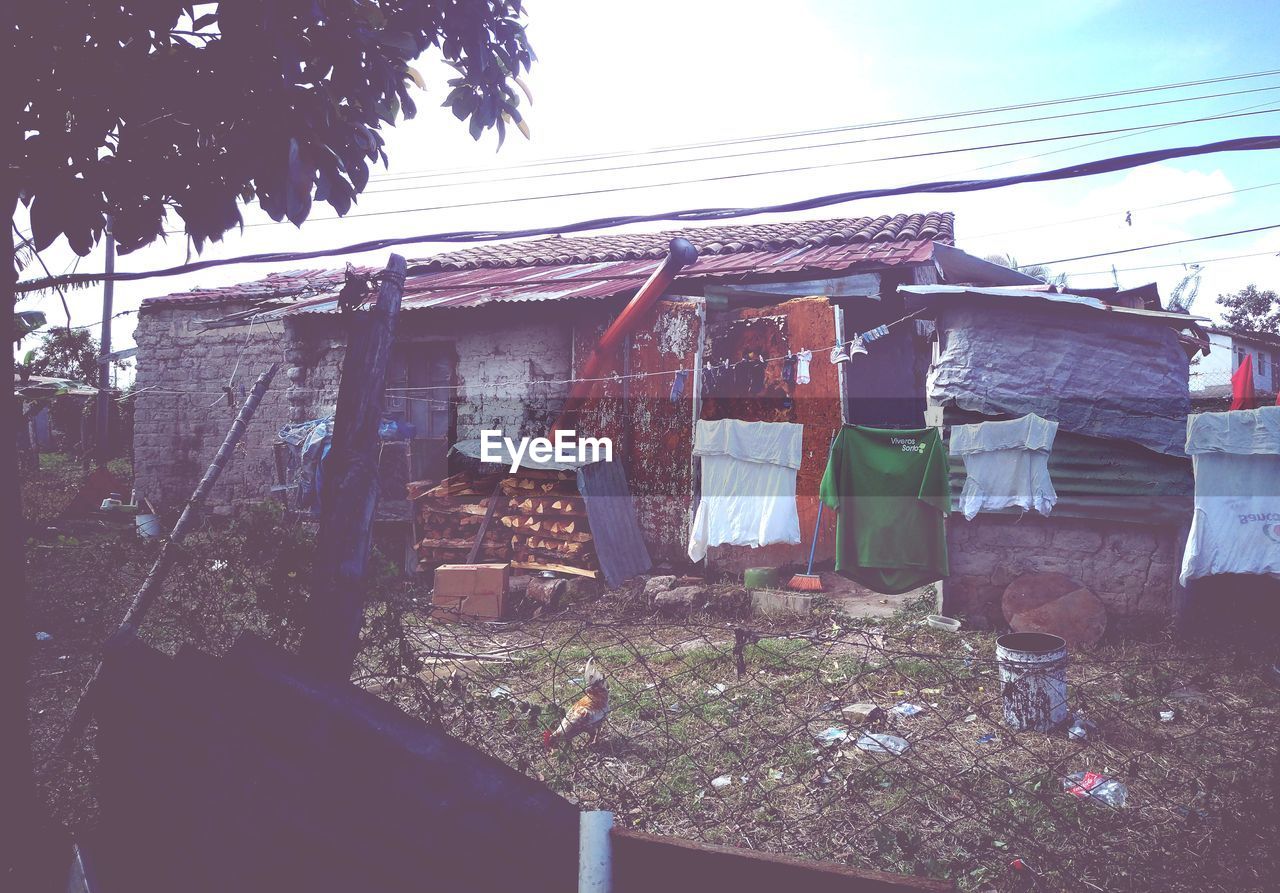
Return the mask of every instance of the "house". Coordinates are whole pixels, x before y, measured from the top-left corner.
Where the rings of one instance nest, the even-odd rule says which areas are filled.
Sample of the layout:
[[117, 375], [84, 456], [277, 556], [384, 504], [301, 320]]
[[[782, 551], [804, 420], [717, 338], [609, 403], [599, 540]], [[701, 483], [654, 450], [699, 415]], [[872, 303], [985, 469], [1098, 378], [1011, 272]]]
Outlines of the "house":
[[1218, 327], [1205, 327], [1210, 350], [1193, 364], [1190, 375], [1190, 390], [1194, 404], [1208, 409], [1230, 400], [1232, 387], [1231, 378], [1248, 356], [1251, 360], [1255, 391], [1263, 402], [1272, 403], [1280, 385], [1280, 377], [1275, 368], [1276, 362], [1280, 357], [1280, 336], [1268, 333], [1234, 331]]
[[[1155, 289], [1077, 291], [1041, 286], [1032, 289], [937, 285], [901, 287], [909, 308], [919, 309], [937, 325], [937, 349], [926, 386], [930, 404], [941, 407], [946, 426], [1036, 414], [1059, 423], [1047, 465], [1058, 500], [1047, 518], [1033, 511], [982, 512], [969, 521], [954, 513], [946, 525], [952, 572], [944, 587], [945, 610], [988, 625], [1003, 624], [1001, 597], [1012, 580], [1025, 574], [1061, 574], [1090, 588], [1113, 617], [1171, 614], [1178, 566], [1191, 518], [1194, 483], [1190, 462], [1183, 449], [1190, 402], [1188, 387], [1190, 359], [1203, 349], [1203, 333], [1192, 316], [1162, 310]], [[964, 462], [951, 456], [952, 490], [958, 494], [965, 480]]]
[[[921, 428], [930, 402], [956, 412], [962, 402], [937, 386], [938, 363], [946, 366], [958, 317], [939, 302], [991, 301], [981, 320], [1008, 321], [1010, 338], [1038, 332], [1048, 352], [1019, 354], [1032, 365], [1052, 356], [1059, 371], [1096, 366], [1099, 356], [1139, 356], [1150, 348], [1156, 391], [1095, 381], [1099, 401], [1165, 402], [1134, 423], [1112, 412], [1107, 425], [1062, 438], [1061, 475], [1075, 475], [1083, 508], [1074, 534], [1028, 534], [1039, 522], [1025, 519], [1011, 537], [984, 532], [978, 540], [998, 539], [1000, 548], [971, 559], [965, 533], [955, 535], [961, 608], [985, 611], [997, 579], [978, 566], [1003, 562], [1021, 538], [1046, 568], [1064, 548], [1072, 554], [1064, 567], [1085, 574], [1123, 610], [1169, 609], [1176, 524], [1190, 491], [1189, 462], [1172, 446], [1177, 419], [1151, 425], [1154, 415], [1187, 414], [1187, 316], [1163, 313], [1154, 287], [1058, 295], [1029, 276], [978, 259], [957, 248], [953, 214], [938, 212], [515, 241], [468, 248], [409, 263], [385, 409], [410, 424], [396, 474], [384, 475], [383, 505], [404, 505], [404, 481], [441, 479], [476, 462], [469, 455], [486, 429], [516, 437], [545, 435], [599, 338], [667, 254], [673, 236], [691, 240], [699, 257], [681, 272], [645, 321], [631, 330], [585, 415], [592, 436], [610, 436], [627, 478], [644, 538], [655, 561], [682, 561], [699, 485], [691, 438], [700, 417], [799, 422], [805, 431], [797, 488], [802, 544], [713, 548], [710, 561], [725, 570], [804, 562], [817, 513], [817, 490], [832, 437], [842, 423]], [[296, 271], [237, 286], [157, 297], [144, 301], [139, 315], [135, 464], [138, 491], [156, 503], [177, 507], [190, 491], [222, 437], [255, 370], [284, 358], [288, 385], [271, 391], [215, 494], [215, 511], [280, 494], [282, 465], [274, 446], [280, 427], [330, 415], [334, 408], [348, 323], [335, 298], [345, 279], [341, 271]], [[977, 407], [978, 416], [1017, 410], [1056, 417], [1052, 386], [1028, 365], [1019, 385], [1031, 398], [1006, 406]], [[720, 365], [767, 359], [750, 393], [728, 390], [705, 374]], [[832, 347], [891, 323], [888, 333], [851, 364], [828, 360]], [[786, 380], [783, 358], [807, 350], [813, 354], [808, 383]], [[1122, 542], [1136, 544], [1146, 563], [1124, 567], [1106, 559]], [[827, 512], [818, 539], [819, 560], [834, 554], [834, 519]], [[1115, 496], [1108, 487], [1135, 488], [1155, 474], [1169, 490]], [[1063, 322], [1086, 312], [1087, 350]], [[997, 295], [927, 293], [959, 287], [994, 290]], [[697, 370], [681, 389], [674, 386], [680, 370]], [[1008, 356], [999, 338], [990, 351]], [[390, 516], [403, 526], [408, 510]], [[1069, 485], [1063, 505], [1077, 501]]]
[[[783, 414], [813, 431], [800, 477], [802, 528], [811, 528], [827, 444], [844, 411], [850, 420], [878, 424], [920, 423], [929, 346], [915, 327], [894, 330], [895, 350], [881, 350], [851, 382], [825, 356], [846, 331], [863, 331], [901, 316], [897, 284], [937, 281], [942, 270], [969, 266], [1003, 283], [1030, 279], [956, 251], [951, 213], [932, 213], [732, 226], [497, 243], [444, 254], [409, 264], [386, 407], [414, 424], [408, 479], [439, 479], [459, 457], [448, 449], [494, 428], [515, 435], [542, 435], [556, 416], [572, 378], [604, 330], [665, 255], [672, 236], [688, 237], [700, 251], [697, 261], [682, 272], [651, 321], [630, 338], [616, 368], [632, 373], [598, 403], [600, 433], [610, 434], [626, 466], [654, 554], [681, 554], [694, 489], [690, 445], [699, 399], [670, 400], [672, 370], [742, 358], [750, 350], [772, 357], [807, 348], [814, 352], [812, 379]], [[269, 497], [276, 480], [275, 431], [282, 426], [333, 413], [346, 329], [334, 295], [344, 279], [341, 271], [294, 271], [247, 284], [150, 298], [140, 309], [135, 450], [138, 489], [160, 505], [180, 506], [214, 452], [255, 370], [284, 358], [288, 385], [268, 393], [237, 462], [222, 475], [213, 510], [227, 513], [235, 503]], [[791, 546], [755, 560], [795, 559], [805, 550]], [[779, 394], [779, 365], [768, 364], [767, 385]], [[777, 418], [777, 407], [759, 405], [751, 410]]]

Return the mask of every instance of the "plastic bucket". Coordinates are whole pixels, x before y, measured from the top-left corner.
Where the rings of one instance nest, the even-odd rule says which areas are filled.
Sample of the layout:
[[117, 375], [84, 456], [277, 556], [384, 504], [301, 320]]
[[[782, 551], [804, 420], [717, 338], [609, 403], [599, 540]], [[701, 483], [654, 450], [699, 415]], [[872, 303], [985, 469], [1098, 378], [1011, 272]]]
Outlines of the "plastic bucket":
[[1068, 718], [1066, 670], [1069, 659], [1065, 640], [1055, 635], [1031, 632], [1001, 635], [996, 642], [996, 653], [1002, 689], [1003, 712], [1006, 724], [1013, 729], [1047, 732], [1064, 724]]
[[767, 567], [755, 567], [744, 570], [744, 587], [748, 589], [777, 589], [779, 585], [779, 574], [777, 568]]

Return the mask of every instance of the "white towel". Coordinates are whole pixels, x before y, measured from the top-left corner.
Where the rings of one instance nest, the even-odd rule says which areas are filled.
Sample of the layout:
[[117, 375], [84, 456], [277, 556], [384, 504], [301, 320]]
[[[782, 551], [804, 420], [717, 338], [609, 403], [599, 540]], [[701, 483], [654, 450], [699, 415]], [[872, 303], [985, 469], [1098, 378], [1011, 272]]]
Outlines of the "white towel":
[[1033, 508], [1043, 515], [1049, 515], [1057, 498], [1048, 470], [1048, 458], [1056, 435], [1057, 423], [1030, 413], [1018, 419], [956, 426], [951, 429], [949, 454], [962, 456], [966, 471], [966, 478], [959, 501], [959, 508], [969, 521], [980, 512], [1018, 507], [1025, 511]]
[[796, 498], [796, 472], [801, 463], [803, 425], [788, 423], [746, 422], [730, 419], [697, 422], [693, 452], [701, 458], [701, 498], [695, 513], [688, 551], [691, 561], [703, 560], [710, 546], [729, 544], [756, 547], [771, 543], [800, 543], [800, 534]]
[[1181, 584], [1203, 576], [1231, 573], [1267, 575], [1280, 578], [1280, 406], [1251, 410], [1193, 415], [1188, 420], [1187, 452], [1191, 454], [1195, 479], [1194, 511], [1180, 575]]

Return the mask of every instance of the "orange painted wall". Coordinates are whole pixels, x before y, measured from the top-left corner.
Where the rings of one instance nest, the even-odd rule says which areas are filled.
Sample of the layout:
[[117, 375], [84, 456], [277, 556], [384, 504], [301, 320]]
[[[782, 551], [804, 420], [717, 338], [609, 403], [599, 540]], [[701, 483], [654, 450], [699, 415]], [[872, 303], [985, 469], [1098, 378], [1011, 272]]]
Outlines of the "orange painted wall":
[[[807, 561], [818, 504], [817, 491], [826, 466], [828, 447], [841, 422], [838, 368], [829, 361], [829, 353], [836, 340], [833, 308], [824, 297], [793, 299], [765, 308], [746, 308], [732, 311], [728, 320], [708, 321], [707, 357], [714, 362], [725, 358], [737, 362], [753, 349], [768, 359], [807, 348], [815, 354], [810, 366], [811, 382], [802, 386], [782, 382], [783, 362], [766, 362], [764, 399], [705, 399], [702, 418], [738, 418], [750, 421], [789, 421], [804, 425], [802, 465], [797, 475], [797, 502], [802, 542], [798, 545], [777, 544], [756, 548], [729, 546], [712, 547], [708, 556], [714, 566], [733, 573], [750, 566], [773, 566]], [[817, 551], [817, 560], [834, 558], [836, 513], [824, 510]], [[790, 409], [785, 406], [783, 397], [791, 398]]]

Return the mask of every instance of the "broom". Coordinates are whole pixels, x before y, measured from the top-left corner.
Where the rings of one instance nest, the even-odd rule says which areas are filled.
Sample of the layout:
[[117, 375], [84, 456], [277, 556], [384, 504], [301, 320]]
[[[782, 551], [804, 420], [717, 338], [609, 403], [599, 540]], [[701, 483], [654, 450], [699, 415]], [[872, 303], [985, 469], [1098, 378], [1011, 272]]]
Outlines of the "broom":
[[806, 573], [793, 575], [788, 583], [788, 588], [795, 591], [821, 592], [823, 588], [820, 576], [813, 573], [813, 567], [816, 549], [816, 543], [822, 516], [823, 503], [819, 499], [818, 510], [811, 545], [811, 549]]

